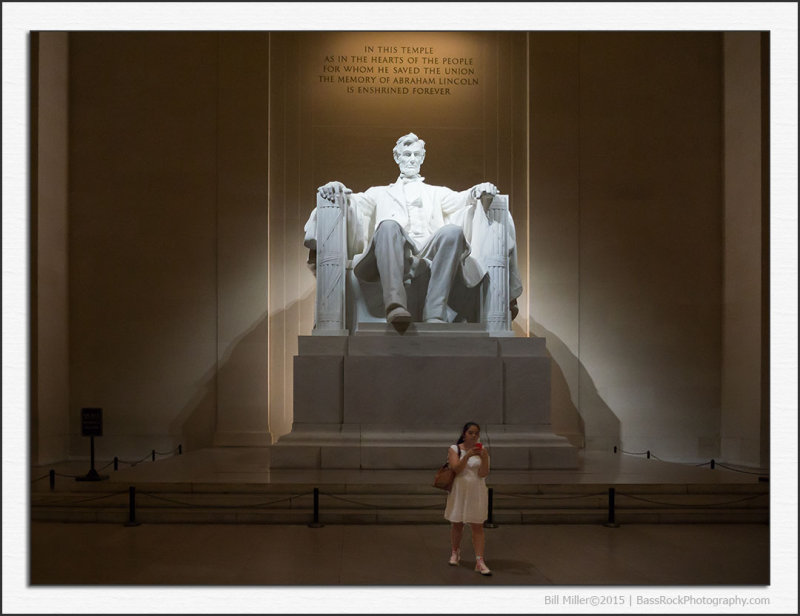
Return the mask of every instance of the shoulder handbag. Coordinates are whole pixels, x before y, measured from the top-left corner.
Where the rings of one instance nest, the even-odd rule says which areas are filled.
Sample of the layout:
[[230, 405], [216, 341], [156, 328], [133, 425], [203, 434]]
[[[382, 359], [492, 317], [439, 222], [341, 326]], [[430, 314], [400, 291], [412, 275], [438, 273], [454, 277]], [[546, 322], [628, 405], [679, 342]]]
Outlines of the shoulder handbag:
[[449, 466], [449, 462], [446, 461], [437, 471], [434, 478], [433, 486], [448, 492], [451, 490], [455, 475], [455, 472]]

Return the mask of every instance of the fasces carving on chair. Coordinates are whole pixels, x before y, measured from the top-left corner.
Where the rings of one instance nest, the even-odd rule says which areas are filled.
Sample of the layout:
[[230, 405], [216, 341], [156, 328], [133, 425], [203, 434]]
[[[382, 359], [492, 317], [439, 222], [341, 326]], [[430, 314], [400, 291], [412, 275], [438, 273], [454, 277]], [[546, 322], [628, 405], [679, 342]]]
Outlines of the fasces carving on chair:
[[420, 172], [425, 156], [425, 143], [412, 132], [398, 139], [392, 153], [401, 173], [394, 183], [357, 193], [335, 180], [318, 188], [317, 205], [305, 226], [305, 244], [310, 250], [309, 264], [317, 277], [317, 312], [314, 334], [347, 334], [347, 327], [362, 319], [381, 320], [400, 325], [415, 321], [438, 323], [461, 321], [486, 323], [488, 330], [509, 330], [516, 311], [516, 298], [523, 292], [517, 266], [514, 224], [509, 212], [507, 195], [499, 195], [495, 185], [485, 181], [461, 192], [426, 183]]

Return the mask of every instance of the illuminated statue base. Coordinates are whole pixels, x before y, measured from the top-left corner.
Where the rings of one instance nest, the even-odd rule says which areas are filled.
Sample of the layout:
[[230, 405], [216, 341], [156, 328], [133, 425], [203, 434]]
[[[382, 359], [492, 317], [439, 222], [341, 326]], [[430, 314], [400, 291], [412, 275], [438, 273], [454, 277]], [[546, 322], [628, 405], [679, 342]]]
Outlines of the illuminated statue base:
[[271, 468], [376, 469], [434, 469], [443, 463], [448, 445], [454, 443], [465, 421], [475, 421], [481, 425], [481, 440], [490, 450], [493, 469], [577, 468], [579, 451], [564, 438], [553, 433], [550, 423], [550, 361], [543, 338], [492, 337], [478, 324], [435, 324], [413, 323], [401, 334], [385, 323], [361, 323], [353, 336], [301, 336], [294, 364], [294, 428], [270, 448]]

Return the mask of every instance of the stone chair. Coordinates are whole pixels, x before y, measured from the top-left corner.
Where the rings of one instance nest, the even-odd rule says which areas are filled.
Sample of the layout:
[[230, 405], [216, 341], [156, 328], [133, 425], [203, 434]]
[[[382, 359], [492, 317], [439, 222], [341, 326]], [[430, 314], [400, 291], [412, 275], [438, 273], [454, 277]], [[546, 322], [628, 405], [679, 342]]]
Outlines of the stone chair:
[[[360, 282], [354, 275], [347, 240], [348, 222], [352, 238], [359, 236], [354, 220], [348, 220], [344, 198], [331, 202], [318, 197], [317, 208], [307, 224], [305, 244], [309, 249], [309, 266], [316, 266], [316, 320], [312, 335], [298, 335], [298, 351], [293, 364], [293, 429], [269, 448], [271, 469], [326, 469], [401, 470], [427, 469], [432, 477], [465, 420], [477, 421], [492, 458], [492, 468], [515, 470], [576, 468], [579, 464], [578, 451], [565, 437], [554, 434], [550, 420], [551, 361], [543, 338], [513, 336], [510, 297], [519, 290], [513, 222], [508, 211], [508, 196], [501, 195], [466, 212], [471, 253], [488, 272], [467, 298], [450, 296], [453, 323], [410, 323], [407, 330], [386, 325], [380, 284]], [[429, 272], [418, 266], [407, 288], [410, 312], [419, 320]]]
[[[317, 278], [314, 335], [347, 335], [356, 333], [360, 323], [386, 323], [385, 312], [380, 284], [360, 281], [353, 272], [347, 249], [347, 210], [345, 198], [339, 194], [333, 203], [317, 195], [315, 273]], [[476, 256], [488, 272], [482, 282], [476, 287], [451, 294], [448, 310], [449, 321], [459, 323], [476, 323], [491, 336], [512, 336], [509, 287], [508, 206], [508, 195], [496, 195], [485, 210], [489, 224], [489, 232], [483, 237], [481, 246], [472, 246], [472, 254]], [[430, 272], [423, 261], [415, 270], [415, 276], [406, 283], [409, 310], [416, 321], [420, 320]]]

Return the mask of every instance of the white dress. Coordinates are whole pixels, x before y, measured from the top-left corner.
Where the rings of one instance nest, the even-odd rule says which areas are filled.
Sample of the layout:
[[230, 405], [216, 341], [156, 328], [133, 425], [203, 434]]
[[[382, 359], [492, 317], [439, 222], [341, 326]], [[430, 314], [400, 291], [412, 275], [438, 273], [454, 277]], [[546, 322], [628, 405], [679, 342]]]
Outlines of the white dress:
[[[470, 457], [464, 470], [456, 475], [450, 492], [447, 499], [444, 517], [451, 522], [474, 523], [483, 523], [488, 517], [488, 491], [484, 478], [478, 476], [478, 470], [480, 466], [480, 456]], [[464, 453], [457, 444], [450, 447], [458, 452], [459, 458], [463, 457]]]

